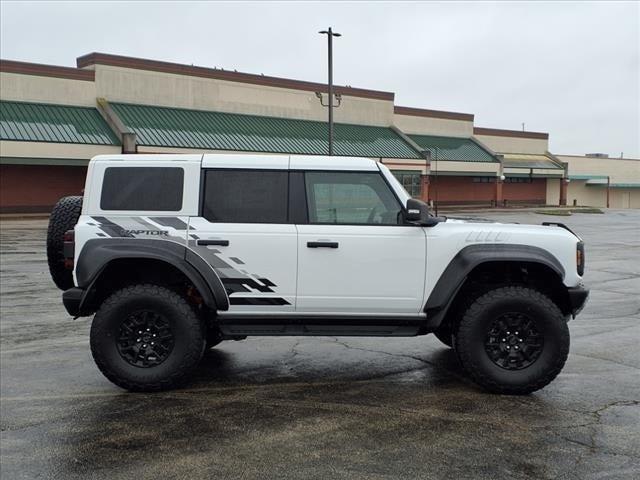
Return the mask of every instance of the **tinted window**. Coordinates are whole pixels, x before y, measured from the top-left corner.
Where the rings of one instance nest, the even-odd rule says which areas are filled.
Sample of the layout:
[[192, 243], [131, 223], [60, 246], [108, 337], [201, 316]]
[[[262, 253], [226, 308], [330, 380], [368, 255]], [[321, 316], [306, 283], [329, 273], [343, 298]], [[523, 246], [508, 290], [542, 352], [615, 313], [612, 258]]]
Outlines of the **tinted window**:
[[209, 170], [206, 174], [203, 215], [208, 221], [223, 223], [287, 223], [288, 172], [280, 171], [222, 170]]
[[379, 174], [375, 173], [345, 172], [306, 172], [306, 189], [310, 223], [337, 224], [376, 224], [387, 225], [398, 224], [401, 207], [388, 186]]
[[103, 181], [100, 206], [102, 210], [129, 210], [152, 211], [178, 211], [182, 209], [184, 173], [183, 168], [175, 167], [110, 167], [105, 170]]

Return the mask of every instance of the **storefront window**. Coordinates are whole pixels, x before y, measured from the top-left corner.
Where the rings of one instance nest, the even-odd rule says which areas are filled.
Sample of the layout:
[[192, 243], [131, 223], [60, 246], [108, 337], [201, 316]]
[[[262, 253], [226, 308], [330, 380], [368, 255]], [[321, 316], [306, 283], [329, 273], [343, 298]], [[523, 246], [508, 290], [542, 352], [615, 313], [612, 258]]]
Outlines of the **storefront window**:
[[528, 177], [508, 177], [505, 179], [505, 183], [532, 183], [532, 178]]
[[420, 172], [404, 171], [391, 171], [394, 175], [403, 186], [410, 195], [415, 198], [419, 198], [421, 194], [421, 182], [420, 178], [421, 176]]
[[496, 177], [482, 176], [484, 177], [473, 177], [472, 180], [473, 183], [495, 183]]

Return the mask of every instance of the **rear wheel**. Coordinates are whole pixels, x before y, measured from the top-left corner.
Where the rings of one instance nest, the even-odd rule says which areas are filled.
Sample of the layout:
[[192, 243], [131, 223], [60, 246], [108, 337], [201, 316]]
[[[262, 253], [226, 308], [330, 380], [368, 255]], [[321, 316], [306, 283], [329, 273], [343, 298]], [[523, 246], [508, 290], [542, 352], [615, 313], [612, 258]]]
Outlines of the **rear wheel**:
[[184, 382], [192, 372], [202, 357], [205, 346], [205, 330], [202, 321], [192, 307], [182, 296], [165, 287], [147, 284], [142, 284], [124, 288], [114, 293], [104, 301], [93, 319], [90, 337], [91, 349], [95, 362], [103, 374], [114, 384], [131, 391], [155, 391], [173, 388]]
[[455, 348], [460, 361], [475, 382], [491, 392], [510, 394], [528, 394], [545, 386], [557, 376], [563, 367], [569, 352], [569, 330], [563, 314], [549, 298], [536, 290], [524, 287], [503, 287], [488, 292], [476, 299], [464, 313], [454, 333]]
[[59, 289], [66, 290], [74, 286], [72, 271], [66, 268], [64, 264], [65, 260], [63, 249], [65, 232], [74, 228], [81, 214], [83, 198], [82, 196], [70, 196], [60, 199], [54, 207], [50, 215], [47, 236], [47, 257], [50, 273], [53, 281]]

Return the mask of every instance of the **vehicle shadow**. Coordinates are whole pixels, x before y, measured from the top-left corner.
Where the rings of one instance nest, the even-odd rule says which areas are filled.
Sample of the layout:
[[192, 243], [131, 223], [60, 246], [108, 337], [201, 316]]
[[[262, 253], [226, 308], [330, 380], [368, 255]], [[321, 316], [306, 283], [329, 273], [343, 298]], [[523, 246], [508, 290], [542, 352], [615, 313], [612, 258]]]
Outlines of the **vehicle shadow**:
[[[213, 478], [227, 478], [243, 459], [267, 462], [270, 474], [279, 472], [277, 459], [286, 454], [296, 457], [298, 467], [323, 473], [318, 478], [331, 477], [331, 467], [314, 464], [305, 451], [315, 451], [319, 458], [347, 458], [357, 454], [366, 459], [367, 468], [384, 470], [388, 462], [398, 466], [418, 455], [424, 459], [439, 452], [440, 468], [470, 468], [480, 457], [470, 458], [468, 448], [484, 451], [484, 440], [507, 452], [510, 445], [522, 449], [522, 442], [544, 451], [540, 422], [547, 424], [557, 421], [558, 411], [542, 398], [497, 396], [484, 393], [465, 380], [453, 351], [441, 347], [424, 355], [409, 368], [383, 368], [362, 358], [356, 364], [347, 359], [336, 359], [320, 368], [308, 368], [321, 360], [304, 355], [305, 368], [298, 365], [295, 357], [260, 367], [243, 365], [235, 349], [220, 348], [207, 352], [191, 383], [180, 389], [152, 394], [125, 393], [82, 402], [74, 406], [74, 415], [64, 433], [58, 437], [64, 476], [82, 478], [103, 470], [111, 478], [183, 474], [186, 461], [190, 471]], [[544, 474], [538, 465], [527, 465], [528, 473]], [[401, 438], [406, 452], [393, 450]], [[254, 363], [267, 362], [267, 358], [257, 354]], [[395, 355], [378, 353], [390, 362]], [[340, 445], [344, 452], [335, 451], [331, 444]], [[519, 432], [520, 438], [513, 437], [513, 429]], [[440, 448], [437, 438], [447, 443]], [[247, 351], [237, 349], [247, 359]]]

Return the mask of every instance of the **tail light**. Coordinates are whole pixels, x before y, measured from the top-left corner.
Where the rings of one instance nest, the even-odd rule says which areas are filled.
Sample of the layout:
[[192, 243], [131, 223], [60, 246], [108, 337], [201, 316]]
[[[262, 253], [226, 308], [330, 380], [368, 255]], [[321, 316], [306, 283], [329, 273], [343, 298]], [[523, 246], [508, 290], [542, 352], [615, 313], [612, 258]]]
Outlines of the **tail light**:
[[582, 241], [578, 241], [576, 249], [576, 259], [577, 271], [578, 275], [583, 276], [585, 267], [585, 257], [584, 244]]
[[63, 241], [63, 245], [64, 267], [72, 271], [74, 267], [75, 241], [75, 234], [74, 230], [69, 230], [64, 234]]

